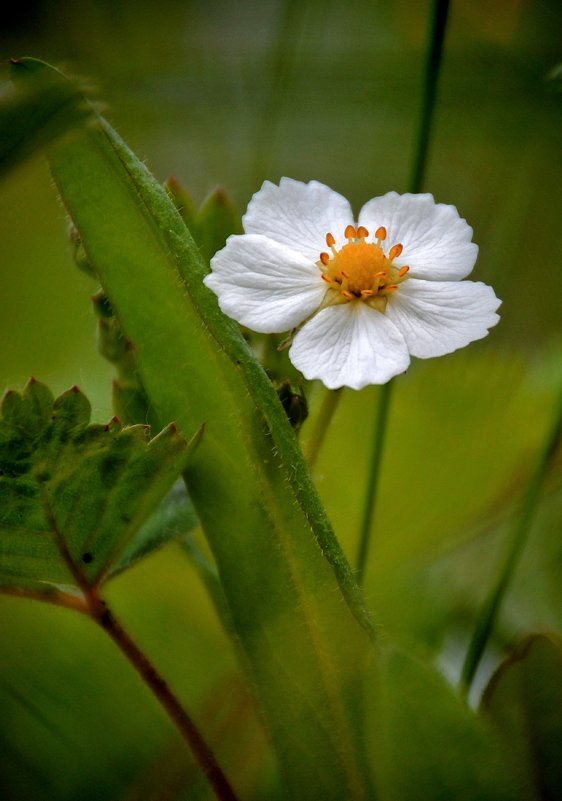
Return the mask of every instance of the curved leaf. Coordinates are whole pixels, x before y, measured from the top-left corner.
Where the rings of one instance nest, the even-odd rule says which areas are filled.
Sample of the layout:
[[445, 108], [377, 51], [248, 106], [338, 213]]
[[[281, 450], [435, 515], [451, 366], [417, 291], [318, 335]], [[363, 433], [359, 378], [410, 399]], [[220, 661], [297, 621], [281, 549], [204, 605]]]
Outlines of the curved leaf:
[[515, 774], [520, 776], [526, 791], [525, 798], [534, 801], [552, 801], [562, 797], [562, 640], [556, 635], [531, 635], [520, 643], [509, 658], [498, 668], [484, 694], [482, 701], [482, 714], [492, 722], [503, 740]]
[[182, 430], [190, 432], [206, 423], [205, 437], [186, 473], [190, 495], [213, 550], [232, 619], [252, 671], [293, 798], [360, 799], [368, 796], [368, 783], [360, 754], [356, 724], [357, 689], [370, 653], [369, 623], [357, 586], [320, 503], [292, 431], [273, 388], [246, 345], [236, 325], [220, 313], [215, 298], [202, 283], [205, 264], [171, 199], [106, 122], [99, 118], [97, 125], [50, 150], [52, 172], [88, 257], [102, 283], [126, 335], [134, 345], [142, 383], [160, 419], [175, 419]]
[[385, 649], [370, 687], [371, 703], [367, 705], [374, 770], [379, 801], [411, 801], [416, 798], [425, 801], [516, 801], [520, 796], [503, 762], [500, 750], [484, 723], [465, 706], [434, 670], [395, 650]]

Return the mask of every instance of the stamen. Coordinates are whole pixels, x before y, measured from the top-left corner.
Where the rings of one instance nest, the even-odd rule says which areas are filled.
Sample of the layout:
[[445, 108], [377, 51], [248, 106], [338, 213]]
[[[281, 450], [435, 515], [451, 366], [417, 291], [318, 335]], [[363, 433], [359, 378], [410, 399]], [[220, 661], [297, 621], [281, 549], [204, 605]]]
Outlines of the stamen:
[[375, 233], [375, 237], [380, 241], [384, 241], [387, 236], [387, 232], [386, 227], [382, 226], [377, 229]]
[[374, 293], [374, 291], [369, 289], [364, 289], [362, 290], [361, 291], [361, 295], [364, 297], [368, 297], [373, 295]]
[[329, 254], [325, 252], [321, 252], [323, 253], [320, 253], [320, 259], [321, 263], [325, 266], [327, 266], [330, 260]]
[[410, 268], [407, 264], [399, 269], [399, 275], [400, 277], [404, 277], [410, 269]]
[[357, 234], [356, 228], [353, 225], [349, 224], [351, 225], [347, 225], [345, 229], [344, 236], [349, 239], [356, 238]]
[[377, 272], [374, 275], [375, 278], [385, 278], [387, 274], [385, 270]]
[[394, 284], [393, 285], [389, 285], [385, 287], [384, 286], [383, 292], [389, 292], [394, 291], [398, 289], [398, 285]]
[[342, 296], [346, 298], [348, 300], [352, 300], [353, 298], [354, 297], [352, 293], [346, 290], [345, 290], [341, 292]]
[[326, 243], [330, 248], [334, 246], [336, 241], [333, 235], [329, 232], [326, 236]]
[[331, 284], [332, 282], [332, 280], [328, 274], [324, 273], [321, 275], [322, 281], [323, 279], [326, 283]]
[[389, 252], [389, 258], [392, 262], [393, 259], [399, 257], [403, 250], [403, 245], [401, 244], [394, 244], [396, 245], [392, 246]]
[[369, 236], [369, 233], [367, 229], [363, 226], [359, 226], [357, 230], [357, 237], [361, 239], [364, 239]]

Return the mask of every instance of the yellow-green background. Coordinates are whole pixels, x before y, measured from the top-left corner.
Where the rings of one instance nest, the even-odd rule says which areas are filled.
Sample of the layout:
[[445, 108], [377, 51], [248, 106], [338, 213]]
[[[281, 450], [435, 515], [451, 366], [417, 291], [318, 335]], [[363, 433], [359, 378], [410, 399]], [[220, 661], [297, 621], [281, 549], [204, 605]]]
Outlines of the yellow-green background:
[[[382, 635], [416, 647], [454, 676], [477, 604], [493, 575], [512, 513], [549, 422], [562, 374], [562, 81], [560, 77], [562, 12], [556, 0], [452, 2], [426, 185], [438, 201], [455, 204], [473, 227], [481, 251], [474, 277], [493, 285], [502, 302], [502, 320], [486, 340], [438, 361], [417, 362], [396, 383], [366, 594]], [[34, 55], [90, 81], [110, 120], [161, 181], [173, 173], [199, 202], [218, 184], [224, 185], [241, 212], [264, 178], [320, 179], [348, 197], [357, 209], [368, 199], [390, 190], [407, 191], [418, 117], [429, 4], [424, 2], [203, 2], [51, 1], [12, 5], [0, 29], [0, 56]], [[173, 729], [129, 667], [86, 619], [32, 602], [0, 597], [0, 797], [21, 800], [197, 798]], [[74, 268], [66, 238], [66, 222], [43, 159], [38, 155], [3, 178], [0, 185], [0, 366], [2, 387], [20, 387], [31, 374], [61, 391], [76, 382], [91, 398], [96, 421], [109, 417], [111, 369], [95, 351], [95, 322], [88, 302], [97, 285]], [[110, 595], [118, 612], [185, 701], [211, 731], [218, 713], [209, 706], [214, 698], [244, 743], [254, 735], [242, 712], [227, 712], [238, 697], [230, 680], [236, 661], [185, 553], [174, 544], [115, 581]], [[496, 652], [520, 633], [562, 625], [562, 496], [558, 458], [498, 629]], [[317, 467], [318, 485], [347, 553], [353, 560], [378, 390], [345, 393]], [[254, 770], [245, 766], [249, 789]]]

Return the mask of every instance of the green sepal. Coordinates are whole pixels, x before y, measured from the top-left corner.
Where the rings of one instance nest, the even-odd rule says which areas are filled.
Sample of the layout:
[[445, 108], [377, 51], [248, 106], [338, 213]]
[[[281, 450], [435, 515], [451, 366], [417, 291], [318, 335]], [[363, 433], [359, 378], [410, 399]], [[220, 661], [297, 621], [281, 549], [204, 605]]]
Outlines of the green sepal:
[[217, 187], [204, 201], [197, 213], [194, 220], [192, 233], [206, 264], [208, 264], [215, 253], [225, 246], [227, 238], [233, 234], [241, 234], [243, 230], [240, 216], [223, 187]]
[[197, 212], [195, 202], [190, 194], [175, 177], [169, 176], [164, 185], [164, 188], [180, 215], [185, 224], [190, 231], [194, 228], [194, 224]]
[[165, 187], [167, 192], [190, 232], [199, 249], [205, 263], [208, 264], [216, 252], [224, 247], [228, 237], [233, 234], [241, 234], [243, 230], [240, 215], [223, 187], [218, 187], [210, 193], [197, 211], [189, 192], [174, 178], [168, 178]]

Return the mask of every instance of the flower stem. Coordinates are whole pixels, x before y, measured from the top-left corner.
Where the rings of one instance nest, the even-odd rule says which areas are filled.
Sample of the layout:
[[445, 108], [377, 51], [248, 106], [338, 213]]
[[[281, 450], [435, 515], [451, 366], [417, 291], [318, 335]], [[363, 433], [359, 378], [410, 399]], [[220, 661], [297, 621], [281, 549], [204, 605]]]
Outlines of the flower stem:
[[314, 468], [320, 450], [324, 441], [326, 434], [342, 396], [343, 388], [333, 390], [328, 390], [324, 397], [311, 435], [307, 442], [306, 460], [311, 470]]
[[464, 662], [461, 675], [461, 690], [464, 696], [468, 694], [484, 651], [498, 615], [504, 597], [508, 589], [528, 538], [532, 523], [537, 510], [541, 492], [545, 479], [558, 447], [562, 440], [562, 394], [561, 394], [552, 425], [546, 437], [534, 470], [530, 478], [521, 503], [520, 513], [515, 523], [505, 556], [496, 582], [480, 610]]
[[433, 116], [437, 92], [438, 79], [441, 66], [444, 40], [450, 0], [434, 0], [430, 22], [429, 39], [429, 44], [425, 69], [422, 104], [416, 139], [416, 146], [409, 186], [412, 193], [420, 193], [424, 186], [430, 138], [432, 129]]
[[394, 382], [391, 380], [381, 388], [371, 459], [370, 468], [367, 485], [367, 490], [360, 532], [356, 563], [356, 578], [359, 584], [362, 584], [367, 560], [378, 491], [380, 473], [383, 455], [392, 388]]
[[118, 621], [102, 599], [92, 591], [89, 597], [92, 617], [111, 638], [135, 669], [166, 711], [188, 745], [214, 791], [218, 801], [238, 801], [230, 784], [220, 768], [212, 751], [203, 738], [193, 721], [163, 678], [138, 646]]
[[[439, 76], [440, 71], [449, 5], [449, 0], [434, 0], [432, 9], [428, 39], [428, 49], [424, 77], [422, 104], [416, 140], [416, 147], [409, 186], [411, 193], [420, 193], [424, 184]], [[384, 453], [385, 433], [389, 412], [392, 381], [382, 387], [377, 423], [375, 430], [369, 475], [366, 489], [364, 509], [359, 538], [357, 561], [357, 581], [362, 583], [367, 559], [377, 498], [381, 465]]]

